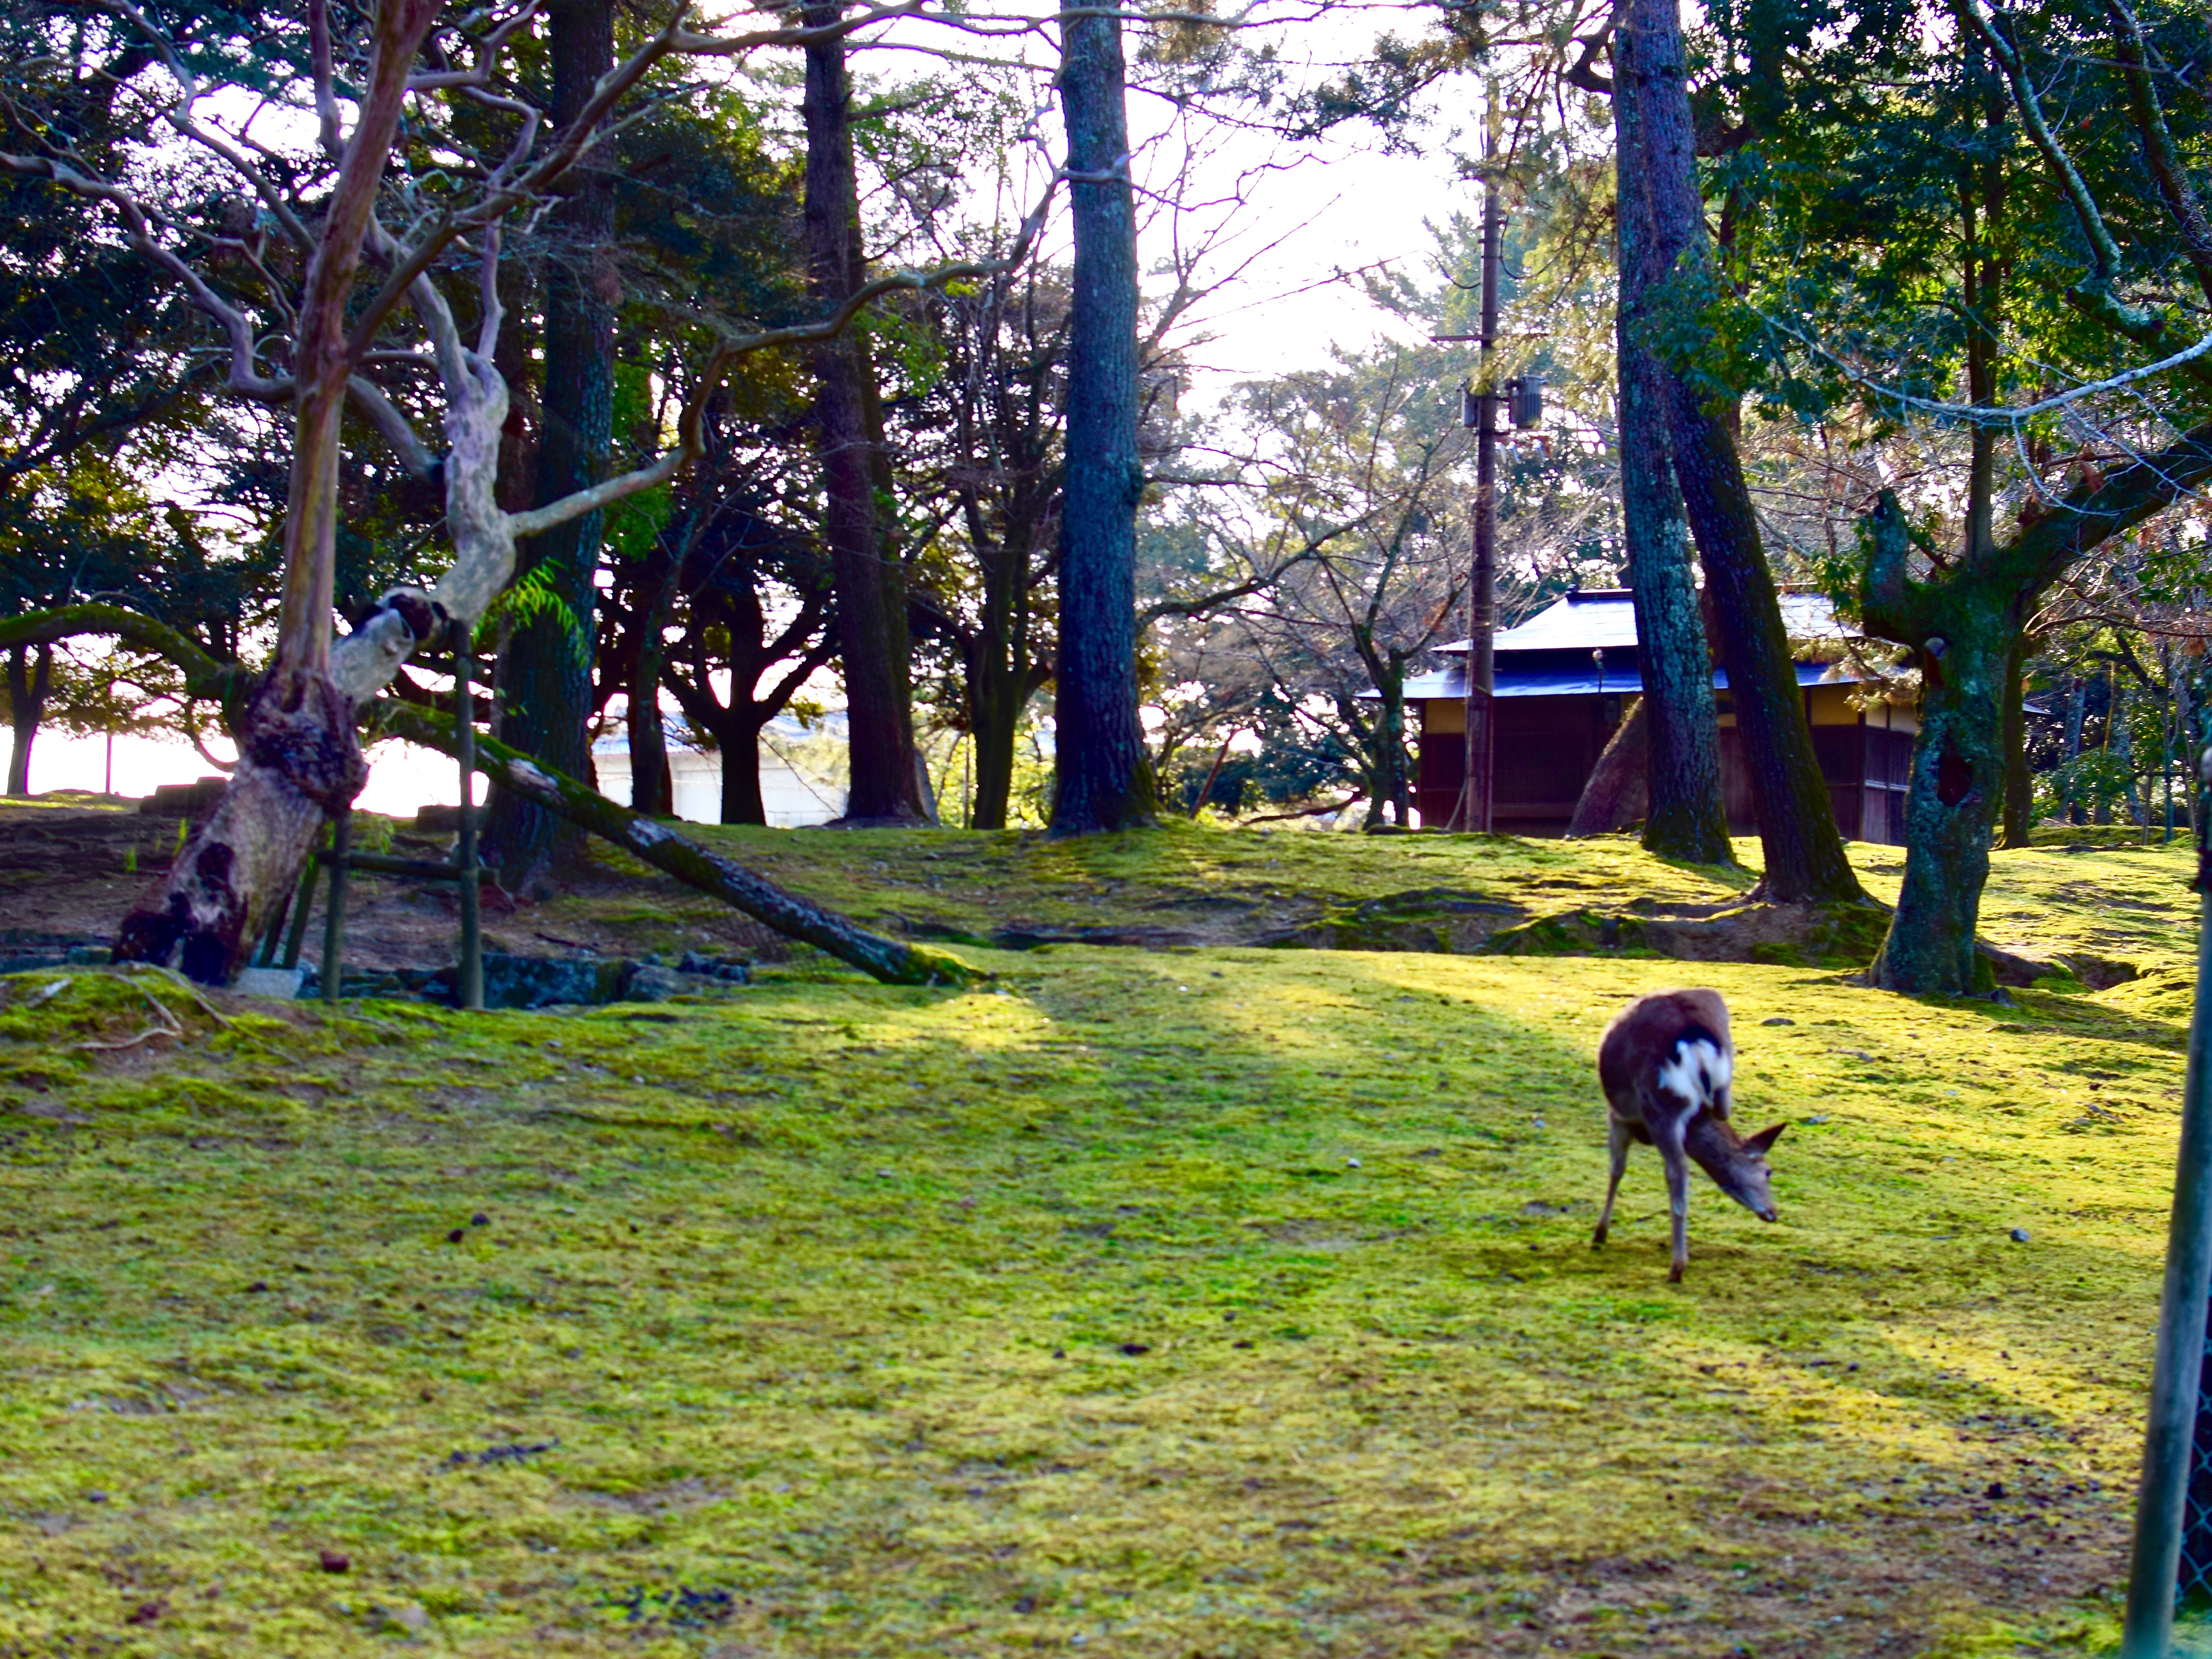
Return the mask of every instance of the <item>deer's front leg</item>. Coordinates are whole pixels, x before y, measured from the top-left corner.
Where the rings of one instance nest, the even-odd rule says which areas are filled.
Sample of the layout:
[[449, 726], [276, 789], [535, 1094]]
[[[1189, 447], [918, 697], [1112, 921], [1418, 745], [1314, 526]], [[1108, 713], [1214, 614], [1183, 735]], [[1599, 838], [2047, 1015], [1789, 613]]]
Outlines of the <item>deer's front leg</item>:
[[1689, 1184], [1688, 1167], [1682, 1132], [1686, 1127], [1686, 1120], [1654, 1126], [1653, 1141], [1663, 1162], [1669, 1198], [1672, 1227], [1672, 1255], [1669, 1282], [1680, 1282], [1687, 1266], [1686, 1214]]
[[1611, 1163], [1609, 1183], [1601, 1213], [1594, 1230], [1592, 1243], [1594, 1249], [1603, 1245], [1607, 1239], [1618, 1189], [1622, 1180], [1632, 1140], [1627, 1126], [1621, 1119], [1608, 1112], [1609, 1149]]

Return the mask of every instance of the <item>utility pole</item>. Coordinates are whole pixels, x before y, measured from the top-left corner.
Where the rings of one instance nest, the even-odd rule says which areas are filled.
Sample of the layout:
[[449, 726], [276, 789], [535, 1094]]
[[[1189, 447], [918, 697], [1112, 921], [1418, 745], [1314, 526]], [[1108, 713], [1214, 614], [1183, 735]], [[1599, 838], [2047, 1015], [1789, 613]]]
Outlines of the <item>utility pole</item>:
[[1503, 206], [1496, 166], [1501, 115], [1495, 78], [1489, 82], [1484, 149], [1479, 386], [1462, 399], [1462, 420], [1476, 429], [1477, 483], [1468, 596], [1469, 644], [1466, 664], [1464, 771], [1462, 795], [1447, 827], [1486, 834], [1492, 830], [1495, 761], [1492, 647], [1496, 624], [1495, 579], [1497, 432], [1493, 416], [1497, 399], [1492, 377], [1498, 333], [1499, 276], [1502, 257]]
[[[2208, 1297], [2212, 1297], [2212, 830], [2200, 830], [2196, 890], [2200, 894], [2200, 931], [2196, 995], [2189, 1037], [2173, 1200], [2138, 1493], [2120, 1659], [2166, 1659], [2172, 1653], [2175, 1595], [2185, 1562], [2191, 1585], [2204, 1574], [2205, 1540], [2201, 1528], [2191, 1536], [2190, 1494], [2206, 1402], [2203, 1396]], [[2212, 787], [2212, 749], [2206, 749], [2196, 769]]]

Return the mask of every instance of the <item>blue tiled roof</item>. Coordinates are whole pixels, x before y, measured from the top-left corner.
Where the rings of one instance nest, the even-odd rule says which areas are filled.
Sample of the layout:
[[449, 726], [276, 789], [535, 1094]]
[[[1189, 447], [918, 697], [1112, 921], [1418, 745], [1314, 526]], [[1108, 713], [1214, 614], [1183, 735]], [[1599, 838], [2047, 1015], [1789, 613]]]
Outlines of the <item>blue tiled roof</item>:
[[[1638, 642], [1631, 592], [1625, 589], [1589, 590], [1563, 597], [1528, 620], [1494, 635], [1493, 651], [1498, 653], [1533, 650], [1633, 649]], [[1792, 639], [1858, 637], [1836, 618], [1832, 602], [1823, 593], [1784, 592], [1779, 595], [1785, 630]], [[1462, 639], [1436, 647], [1441, 654], [1465, 653], [1469, 643]]]

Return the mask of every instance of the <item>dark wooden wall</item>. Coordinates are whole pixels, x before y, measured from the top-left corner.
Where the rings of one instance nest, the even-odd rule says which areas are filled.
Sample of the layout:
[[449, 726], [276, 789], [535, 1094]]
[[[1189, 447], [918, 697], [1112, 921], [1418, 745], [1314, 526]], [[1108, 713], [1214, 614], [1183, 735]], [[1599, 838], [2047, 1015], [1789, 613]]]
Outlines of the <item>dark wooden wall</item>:
[[[1620, 697], [1589, 696], [1500, 699], [1493, 819], [1499, 832], [1553, 836], [1564, 833], [1581, 790], [1620, 714]], [[1902, 844], [1904, 787], [1909, 775], [1911, 735], [1862, 725], [1814, 726], [1813, 736], [1838, 827], [1847, 839]], [[1448, 820], [1456, 801], [1463, 772], [1464, 735], [1453, 731], [1419, 738], [1415, 802], [1425, 825], [1440, 826]], [[1733, 834], [1755, 834], [1756, 822], [1740, 735], [1731, 725], [1720, 732], [1724, 806]]]

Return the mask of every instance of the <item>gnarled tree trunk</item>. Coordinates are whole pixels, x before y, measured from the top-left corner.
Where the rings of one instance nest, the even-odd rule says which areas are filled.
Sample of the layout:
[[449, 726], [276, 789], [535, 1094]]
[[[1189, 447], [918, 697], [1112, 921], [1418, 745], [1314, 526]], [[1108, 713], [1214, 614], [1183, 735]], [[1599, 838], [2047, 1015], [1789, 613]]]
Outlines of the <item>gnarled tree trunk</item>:
[[[1977, 944], [1979, 899], [1986, 882], [1993, 831], [2003, 799], [2006, 774], [2002, 710], [2021, 598], [1997, 582], [1957, 580], [1914, 589], [1909, 622], [1895, 600], [1880, 606], [1885, 629], [1920, 634], [1923, 692], [1906, 805], [1907, 867], [1888, 935], [1869, 973], [1875, 982], [1891, 989], [1964, 994], [1988, 988]], [[1880, 593], [1892, 572], [1902, 574], [1908, 542], [1901, 509], [1885, 490], [1871, 519], [1876, 549], [1869, 593]]]
[[[305, 277], [295, 339], [294, 441], [283, 543], [284, 582], [274, 666], [246, 704], [235, 733], [240, 757], [224, 798], [169, 870], [123, 921], [114, 950], [118, 959], [165, 963], [206, 982], [224, 983], [292, 890], [324, 818], [346, 811], [368, 776], [356, 729], [354, 696], [332, 673], [331, 625], [340, 428], [352, 367], [347, 344], [347, 307], [380, 183], [404, 109], [408, 74], [436, 12], [430, 0], [386, 0], [377, 14], [374, 51], [355, 125]], [[419, 637], [434, 628], [426, 605], [410, 624]]]

